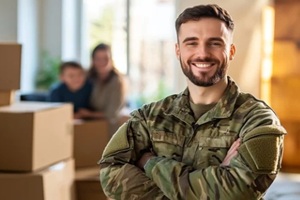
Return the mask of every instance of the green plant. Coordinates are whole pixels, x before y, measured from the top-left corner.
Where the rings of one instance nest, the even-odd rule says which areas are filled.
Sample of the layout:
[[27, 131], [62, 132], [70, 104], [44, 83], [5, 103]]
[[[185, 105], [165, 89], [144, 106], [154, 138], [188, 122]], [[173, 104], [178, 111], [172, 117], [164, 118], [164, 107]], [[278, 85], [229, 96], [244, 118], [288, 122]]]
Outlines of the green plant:
[[49, 90], [49, 89], [54, 83], [58, 81], [59, 75], [59, 66], [61, 62], [61, 61], [59, 58], [51, 56], [46, 52], [42, 52], [41, 59], [41, 65], [38, 70], [35, 82], [36, 89], [39, 90]]

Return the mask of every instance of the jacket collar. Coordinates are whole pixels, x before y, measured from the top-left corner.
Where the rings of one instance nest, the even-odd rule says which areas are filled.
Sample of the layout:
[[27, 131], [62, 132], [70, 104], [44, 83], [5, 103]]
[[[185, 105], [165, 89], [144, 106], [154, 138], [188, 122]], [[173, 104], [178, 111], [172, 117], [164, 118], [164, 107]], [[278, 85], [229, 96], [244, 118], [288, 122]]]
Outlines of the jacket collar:
[[[234, 111], [235, 107], [235, 104], [239, 95], [239, 89], [238, 87], [232, 79], [228, 76], [228, 83], [227, 87], [224, 92], [224, 94], [218, 102], [213, 108], [203, 115], [197, 120], [196, 124], [200, 125], [212, 120], [213, 119], [218, 119], [227, 118], [231, 116]], [[187, 87], [186, 89], [175, 98], [172, 105], [165, 111], [165, 114], [170, 115], [172, 115], [189, 124], [191, 124], [195, 123], [195, 120], [193, 116], [193, 113], [190, 107], [189, 98], [189, 91]]]

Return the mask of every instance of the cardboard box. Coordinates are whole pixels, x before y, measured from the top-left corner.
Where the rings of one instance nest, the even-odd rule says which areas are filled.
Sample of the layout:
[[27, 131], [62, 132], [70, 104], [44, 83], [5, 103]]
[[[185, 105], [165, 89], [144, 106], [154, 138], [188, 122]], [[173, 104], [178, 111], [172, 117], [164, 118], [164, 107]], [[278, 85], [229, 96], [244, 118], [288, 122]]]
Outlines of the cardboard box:
[[9, 90], [11, 91], [0, 91], [0, 106], [10, 105], [14, 102], [15, 96], [15, 91]]
[[37, 172], [31, 173], [0, 173], [0, 199], [3, 200], [74, 200], [75, 198], [74, 175], [75, 177], [74, 167], [74, 163], [73, 159], [69, 159], [58, 163], [46, 169]]
[[108, 122], [105, 120], [94, 120], [90, 121], [76, 120], [74, 122], [74, 150], [75, 168], [86, 167], [96, 167], [97, 163], [100, 159], [102, 155], [104, 149], [110, 138], [109, 133], [108, 126]]
[[48, 166], [65, 159], [72, 157], [73, 149], [73, 124], [72, 124], [73, 108], [72, 104], [31, 102], [26, 102], [22, 103], [17, 103], [10, 106], [0, 107], [0, 170], [15, 171], [33, 171]]
[[76, 194], [77, 200], [108, 200], [103, 191], [100, 184], [99, 175], [100, 168], [98, 167], [93, 167], [95, 168], [91, 168], [81, 169], [76, 171], [75, 176]]
[[20, 83], [21, 63], [21, 45], [19, 44], [7, 43], [1, 43], [0, 46], [0, 90], [16, 90], [20, 89]]

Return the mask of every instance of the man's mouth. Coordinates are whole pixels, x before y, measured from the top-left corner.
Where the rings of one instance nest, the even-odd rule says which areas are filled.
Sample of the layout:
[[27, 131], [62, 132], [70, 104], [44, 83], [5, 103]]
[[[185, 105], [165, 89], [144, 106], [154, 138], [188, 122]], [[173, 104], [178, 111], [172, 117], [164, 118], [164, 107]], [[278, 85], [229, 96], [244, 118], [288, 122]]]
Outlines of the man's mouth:
[[198, 68], [202, 68], [202, 69], [211, 67], [212, 65], [213, 67], [213, 63], [191, 63], [192, 65]]

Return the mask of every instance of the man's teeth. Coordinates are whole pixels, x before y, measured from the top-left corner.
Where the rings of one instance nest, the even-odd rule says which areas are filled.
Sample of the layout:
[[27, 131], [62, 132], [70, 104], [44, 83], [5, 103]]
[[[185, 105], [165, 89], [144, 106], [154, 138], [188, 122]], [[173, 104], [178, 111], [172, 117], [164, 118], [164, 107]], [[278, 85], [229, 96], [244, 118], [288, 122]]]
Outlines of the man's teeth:
[[211, 64], [195, 63], [195, 66], [199, 68], [206, 68], [210, 66]]

